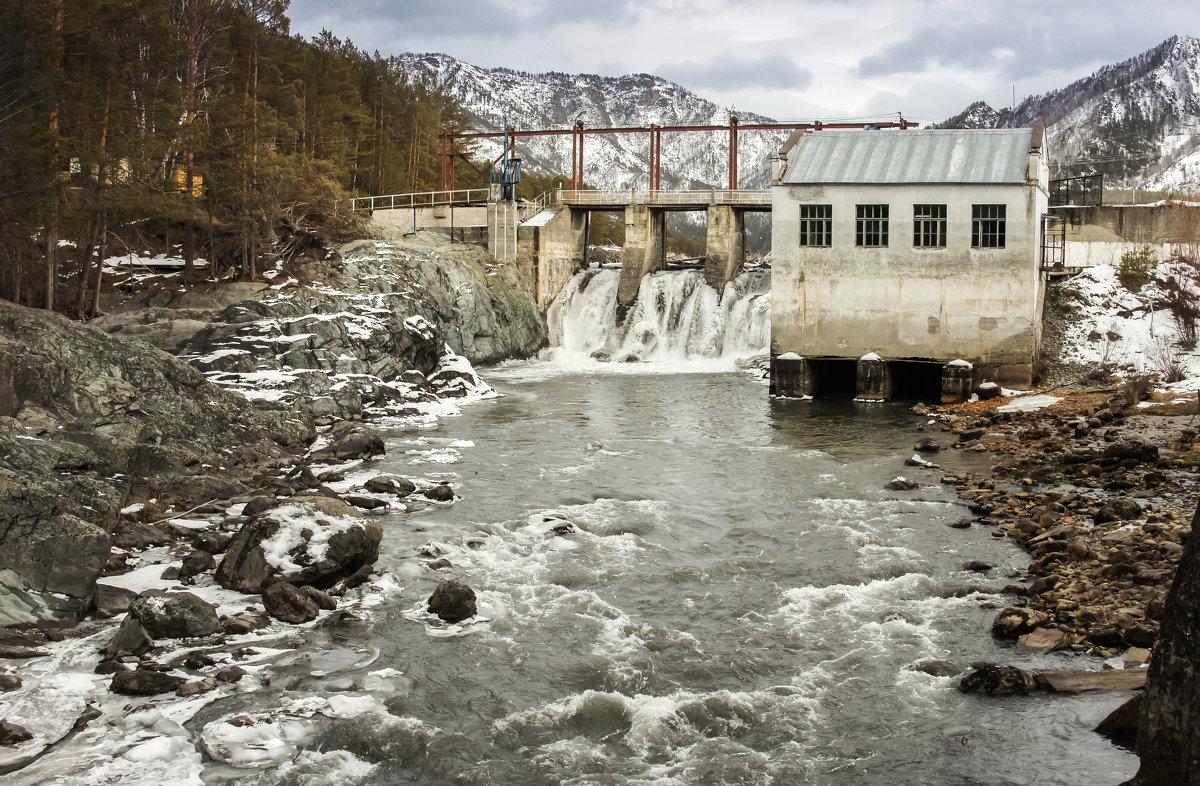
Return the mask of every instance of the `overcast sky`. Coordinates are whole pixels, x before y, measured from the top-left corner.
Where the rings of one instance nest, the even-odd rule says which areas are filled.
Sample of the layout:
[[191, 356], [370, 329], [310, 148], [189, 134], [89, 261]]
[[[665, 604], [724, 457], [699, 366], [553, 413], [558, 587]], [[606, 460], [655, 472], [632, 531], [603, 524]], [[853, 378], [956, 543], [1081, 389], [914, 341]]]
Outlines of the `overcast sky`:
[[668, 78], [719, 104], [783, 120], [858, 119], [901, 112], [921, 123], [943, 120], [980, 98], [998, 109], [1030, 95], [1060, 88], [1100, 67], [1135, 56], [1174, 35], [1200, 35], [1200, 4], [1179, 0], [1052, 2], [953, 0], [472, 0], [291, 0], [292, 32], [308, 37], [326, 29], [368, 51], [384, 54], [440, 52], [481, 67], [504, 67], [533, 72], [557, 71], [611, 76], [645, 72]]

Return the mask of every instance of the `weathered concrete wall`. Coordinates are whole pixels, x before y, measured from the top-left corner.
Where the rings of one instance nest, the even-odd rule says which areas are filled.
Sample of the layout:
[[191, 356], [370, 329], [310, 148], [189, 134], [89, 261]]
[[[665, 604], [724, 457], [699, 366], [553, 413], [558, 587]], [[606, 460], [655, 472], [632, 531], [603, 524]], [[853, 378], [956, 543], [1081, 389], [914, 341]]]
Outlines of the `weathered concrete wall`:
[[[776, 186], [773, 201], [772, 356], [792, 351], [803, 356], [857, 357], [874, 351], [886, 358], [966, 359], [1000, 367], [1019, 366], [1007, 378], [1017, 381], [1028, 373], [1040, 342], [1040, 315], [1044, 289], [1040, 271], [1040, 217], [1047, 203], [1043, 190], [1019, 185], [891, 186], [811, 186]], [[1006, 204], [1006, 247], [1002, 249], [971, 249], [971, 204]], [[947, 247], [939, 249], [913, 248], [913, 204], [947, 204]], [[889, 245], [883, 249], [855, 247], [855, 206], [859, 204], [889, 204]], [[802, 248], [799, 244], [799, 207], [799, 203], [832, 204], [833, 246], [826, 248]]]
[[1125, 241], [1136, 244], [1189, 244], [1193, 246], [1200, 244], [1200, 206], [1172, 203], [1147, 205], [1109, 205], [1090, 207], [1057, 207], [1049, 211], [1065, 219], [1068, 226], [1068, 240], [1096, 240]]
[[530, 272], [530, 280], [534, 282], [536, 300], [541, 311], [546, 311], [572, 276], [584, 263], [586, 247], [587, 214], [583, 211], [574, 211], [564, 206], [557, 215], [541, 226], [524, 226], [517, 229], [517, 257]]
[[725, 284], [734, 278], [743, 267], [745, 256], [744, 243], [745, 221], [745, 212], [730, 206], [710, 206], [707, 211], [706, 260], [704, 271], [706, 283], [721, 293]]
[[[1096, 265], [1119, 266], [1122, 254], [1139, 249], [1143, 245], [1126, 241], [1110, 241], [1079, 242], [1068, 240], [1065, 250], [1064, 266], [1069, 269], [1079, 269]], [[1167, 259], [1187, 253], [1188, 249], [1185, 245], [1170, 243], [1161, 243], [1157, 244], [1147, 244], [1160, 260]]]
[[482, 206], [474, 207], [458, 207], [443, 205], [443, 206], [386, 210], [374, 210], [371, 219], [371, 224], [380, 235], [386, 239], [391, 239], [397, 235], [410, 234], [415, 230], [434, 229], [454, 229], [487, 227], [487, 208]]
[[647, 274], [658, 270], [663, 263], [664, 254], [663, 237], [665, 222], [665, 212], [637, 204], [625, 208], [626, 239], [623, 252], [621, 276], [618, 286], [618, 307], [627, 307], [634, 302], [640, 287], [641, 279]]

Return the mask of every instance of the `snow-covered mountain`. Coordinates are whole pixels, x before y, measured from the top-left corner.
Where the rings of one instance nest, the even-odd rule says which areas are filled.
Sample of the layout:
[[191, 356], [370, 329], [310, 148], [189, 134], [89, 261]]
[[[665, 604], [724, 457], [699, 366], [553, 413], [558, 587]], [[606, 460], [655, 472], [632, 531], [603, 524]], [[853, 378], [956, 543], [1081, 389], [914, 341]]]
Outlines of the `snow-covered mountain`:
[[[614, 77], [556, 72], [533, 74], [505, 69], [483, 69], [442, 54], [409, 54], [398, 57], [399, 65], [413, 79], [428, 80], [450, 92], [472, 116], [478, 130], [502, 130], [506, 121], [517, 129], [571, 128], [580, 112], [586, 128], [660, 125], [728, 125], [730, 109], [715, 104], [670, 81], [646, 73]], [[661, 169], [665, 188], [725, 188], [728, 180], [728, 132], [662, 134]], [[649, 134], [596, 135], [585, 136], [585, 182], [604, 189], [648, 188]], [[770, 160], [788, 133], [745, 131], [739, 133], [739, 185], [744, 188], [765, 187], [769, 180]], [[571, 137], [567, 136], [521, 138], [517, 148], [525, 169], [546, 174], [571, 174]], [[479, 157], [495, 158], [501, 151], [501, 142], [485, 140], [477, 148]], [[768, 118], [750, 113], [736, 112], [742, 124], [770, 122]]]
[[980, 101], [939, 125], [952, 128], [1019, 127], [1041, 120], [1047, 124], [1049, 148], [1056, 176], [1102, 172], [1108, 183], [1163, 190], [1196, 191], [1200, 189], [1200, 39], [1179, 35], [1134, 58], [1106, 67], [1059, 90], [1025, 99], [1016, 109], [995, 110]]

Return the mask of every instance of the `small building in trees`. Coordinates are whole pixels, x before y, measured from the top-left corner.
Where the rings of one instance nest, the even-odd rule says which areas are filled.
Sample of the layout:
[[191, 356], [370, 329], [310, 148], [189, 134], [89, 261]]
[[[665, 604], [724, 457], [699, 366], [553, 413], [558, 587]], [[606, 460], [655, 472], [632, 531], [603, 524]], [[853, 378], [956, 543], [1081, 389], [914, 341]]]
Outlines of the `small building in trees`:
[[850, 390], [864, 398], [883, 399], [902, 392], [927, 398], [940, 388], [945, 399], [959, 398], [984, 379], [1016, 387], [1030, 385], [1041, 336], [1043, 225], [1048, 203], [1048, 170], [1041, 124], [1033, 128], [970, 130], [824, 130], [794, 135], [774, 161], [772, 184], [772, 392], [786, 396]]

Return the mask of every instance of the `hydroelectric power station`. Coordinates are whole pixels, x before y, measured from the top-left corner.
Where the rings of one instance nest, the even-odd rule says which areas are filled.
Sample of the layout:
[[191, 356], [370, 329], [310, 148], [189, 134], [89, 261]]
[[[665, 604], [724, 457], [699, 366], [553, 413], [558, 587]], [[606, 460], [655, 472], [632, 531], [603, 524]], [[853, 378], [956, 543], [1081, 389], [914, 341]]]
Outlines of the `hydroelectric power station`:
[[[770, 189], [737, 189], [737, 120], [730, 119], [730, 188], [680, 191], [662, 190], [657, 150], [663, 131], [715, 130], [711, 127], [588, 129], [587, 133], [648, 133], [650, 138], [651, 190], [602, 191], [582, 188], [584, 130], [580, 122], [568, 132], [507, 131], [487, 189], [356, 199], [356, 207], [371, 209], [377, 227], [395, 232], [437, 227], [486, 244], [497, 261], [525, 266], [540, 309], [550, 313], [560, 297], [612, 298], [614, 325], [592, 304], [598, 338], [590, 351], [619, 360], [647, 359], [647, 326], [669, 320], [715, 320], [727, 297], [759, 321], [738, 336], [767, 330], [764, 299], [769, 299], [769, 340], [755, 346], [769, 348], [772, 394], [783, 396], [847, 394], [873, 401], [911, 395], [963, 401], [980, 382], [991, 381], [1017, 388], [1031, 385], [1039, 344], [1046, 267], [1057, 248], [1048, 240], [1048, 171], [1042, 129], [916, 130], [903, 120], [892, 128], [837, 128], [818, 123], [787, 126], [793, 133], [774, 160]], [[521, 134], [572, 133], [572, 186], [528, 203], [514, 199], [521, 163], [514, 146]], [[665, 220], [671, 211], [702, 211], [708, 217], [703, 268], [678, 285], [648, 282], [665, 268]], [[587, 237], [592, 212], [622, 212], [627, 233], [619, 271], [589, 272]], [[765, 273], [751, 283], [737, 280], [745, 261], [745, 218], [751, 212], [770, 213], [773, 264], [768, 293]], [[694, 341], [703, 353], [727, 354], [724, 328], [673, 341]], [[679, 295], [706, 286], [711, 309], [681, 308]], [[444, 173], [453, 181], [453, 139], [443, 139]], [[741, 303], [748, 292], [757, 305]], [[613, 337], [623, 323], [624, 337]]]

